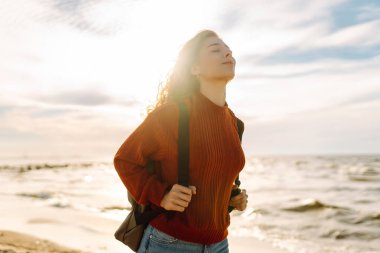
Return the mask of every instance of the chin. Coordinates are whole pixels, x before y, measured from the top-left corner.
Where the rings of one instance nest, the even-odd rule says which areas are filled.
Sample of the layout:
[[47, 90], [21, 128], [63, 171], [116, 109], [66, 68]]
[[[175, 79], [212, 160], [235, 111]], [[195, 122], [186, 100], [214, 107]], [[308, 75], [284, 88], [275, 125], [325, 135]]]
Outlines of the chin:
[[235, 73], [224, 73], [221, 75], [217, 75], [213, 77], [213, 79], [222, 80], [224, 80], [228, 82], [229, 81], [233, 79], [235, 75]]
[[229, 81], [233, 79], [235, 75], [236, 74], [232, 73], [230, 74], [225, 76], [225, 79]]

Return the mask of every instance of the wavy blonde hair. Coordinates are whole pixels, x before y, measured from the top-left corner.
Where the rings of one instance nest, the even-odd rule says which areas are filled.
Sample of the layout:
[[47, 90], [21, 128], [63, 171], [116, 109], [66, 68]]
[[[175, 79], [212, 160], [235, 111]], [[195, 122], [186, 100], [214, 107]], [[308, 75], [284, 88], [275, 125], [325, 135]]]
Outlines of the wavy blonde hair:
[[163, 81], [159, 82], [157, 98], [155, 105], [149, 105], [147, 108], [147, 115], [159, 107], [171, 101], [177, 102], [185, 99], [200, 91], [200, 84], [198, 78], [191, 73], [191, 68], [197, 61], [201, 47], [205, 40], [210, 37], [219, 37], [215, 31], [204, 29], [200, 31], [183, 45], [177, 57], [177, 59], [172, 69]]

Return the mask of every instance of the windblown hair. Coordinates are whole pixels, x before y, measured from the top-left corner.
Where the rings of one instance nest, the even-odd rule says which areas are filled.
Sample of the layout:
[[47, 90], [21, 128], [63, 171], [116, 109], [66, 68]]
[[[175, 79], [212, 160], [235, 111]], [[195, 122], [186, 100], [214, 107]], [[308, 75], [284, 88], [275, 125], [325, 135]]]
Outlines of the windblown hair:
[[175, 101], [173, 102], [180, 101], [189, 97], [200, 91], [200, 84], [198, 78], [191, 73], [191, 67], [197, 62], [201, 46], [208, 37], [219, 37], [216, 32], [206, 29], [200, 31], [183, 45], [178, 55], [175, 63], [172, 69], [163, 81], [159, 81], [159, 90], [157, 96], [157, 100], [155, 106], [148, 106], [147, 111], [148, 114], [157, 108], [168, 102]]

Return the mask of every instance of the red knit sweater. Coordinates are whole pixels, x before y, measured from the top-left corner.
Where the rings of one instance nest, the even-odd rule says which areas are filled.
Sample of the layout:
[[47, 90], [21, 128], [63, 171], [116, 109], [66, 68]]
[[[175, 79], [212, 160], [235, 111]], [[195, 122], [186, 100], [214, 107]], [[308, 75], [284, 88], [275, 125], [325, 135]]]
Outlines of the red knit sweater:
[[[172, 219], [167, 219], [166, 214], [161, 214], [150, 222], [151, 225], [160, 230], [181, 240], [205, 244], [210, 244], [222, 241], [227, 237], [230, 220], [228, 209], [228, 204], [234, 180], [245, 165], [245, 156], [238, 135], [235, 115], [228, 106], [227, 101], [223, 107], [216, 104], [199, 92], [185, 101], [190, 113], [189, 125], [189, 184], [196, 186], [197, 193], [193, 195], [188, 207], [182, 212], [174, 212]], [[161, 201], [165, 194], [177, 181], [178, 129], [179, 109], [176, 103], [169, 103], [151, 112], [137, 128], [131, 133], [118, 150], [114, 158], [114, 166], [124, 185], [140, 204], [152, 203], [154, 209], [164, 210], [160, 205]], [[157, 173], [151, 176], [145, 168], [148, 158], [157, 161], [156, 166]]]

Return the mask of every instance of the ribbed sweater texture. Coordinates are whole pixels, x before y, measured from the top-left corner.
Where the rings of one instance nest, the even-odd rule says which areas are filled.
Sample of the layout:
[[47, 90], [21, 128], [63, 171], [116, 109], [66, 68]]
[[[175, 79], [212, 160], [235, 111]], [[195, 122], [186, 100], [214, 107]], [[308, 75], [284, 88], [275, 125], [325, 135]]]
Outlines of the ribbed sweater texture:
[[[213, 102], [201, 92], [198, 92], [184, 101], [189, 110], [189, 184], [196, 186], [196, 194], [192, 196], [190, 203], [183, 212], [173, 211], [174, 215], [168, 216], [164, 213], [151, 220], [150, 224], [159, 230], [172, 236], [185, 241], [204, 244], [212, 244], [224, 240], [227, 236], [230, 223], [230, 215], [228, 211], [228, 204], [232, 187], [236, 178], [245, 165], [245, 157], [238, 134], [236, 117], [225, 101], [225, 106], [219, 106]], [[152, 204], [153, 209], [164, 210], [160, 205], [161, 201], [165, 195], [177, 181], [178, 171], [178, 139], [179, 109], [177, 103], [169, 102], [151, 112], [143, 121], [127, 138], [118, 149], [114, 157], [114, 166], [121, 180], [125, 186], [139, 204]], [[146, 166], [148, 159], [155, 160], [156, 173], [152, 175], [147, 171]]]

